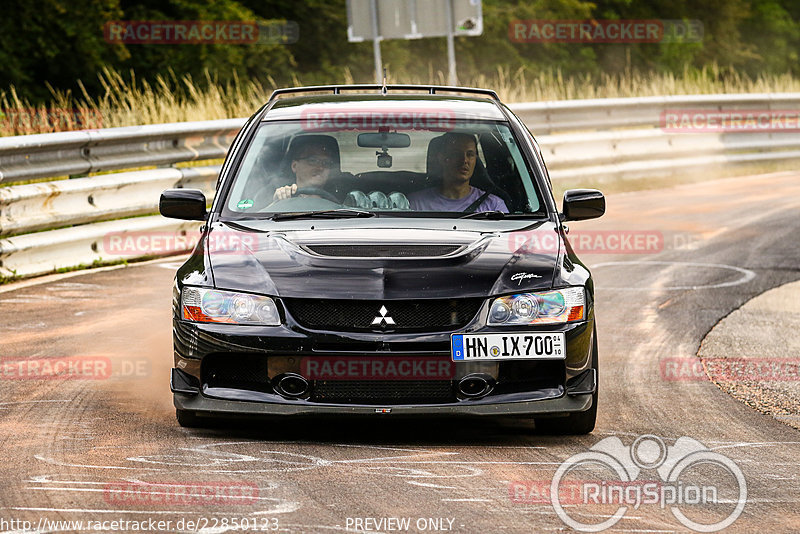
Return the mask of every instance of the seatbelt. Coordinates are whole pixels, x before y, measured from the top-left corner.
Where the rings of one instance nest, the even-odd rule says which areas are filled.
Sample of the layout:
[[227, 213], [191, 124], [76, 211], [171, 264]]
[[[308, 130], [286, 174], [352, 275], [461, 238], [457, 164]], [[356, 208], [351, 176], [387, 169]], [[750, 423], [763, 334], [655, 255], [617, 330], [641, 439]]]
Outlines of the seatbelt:
[[466, 208], [463, 213], [473, 213], [485, 200], [490, 194], [489, 192], [484, 192], [482, 195]]

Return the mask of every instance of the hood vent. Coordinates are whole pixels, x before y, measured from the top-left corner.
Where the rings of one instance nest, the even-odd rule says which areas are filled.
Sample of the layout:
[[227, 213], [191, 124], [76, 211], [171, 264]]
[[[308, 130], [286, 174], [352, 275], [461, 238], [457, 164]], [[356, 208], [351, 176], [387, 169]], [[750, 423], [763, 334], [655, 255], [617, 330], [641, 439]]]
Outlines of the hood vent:
[[344, 244], [342, 245], [307, 245], [303, 247], [316, 254], [335, 257], [382, 258], [398, 258], [433, 257], [449, 255], [463, 248], [463, 245], [449, 244], [426, 244], [422, 245], [406, 244], [401, 245], [387, 244], [364, 244], [354, 245]]

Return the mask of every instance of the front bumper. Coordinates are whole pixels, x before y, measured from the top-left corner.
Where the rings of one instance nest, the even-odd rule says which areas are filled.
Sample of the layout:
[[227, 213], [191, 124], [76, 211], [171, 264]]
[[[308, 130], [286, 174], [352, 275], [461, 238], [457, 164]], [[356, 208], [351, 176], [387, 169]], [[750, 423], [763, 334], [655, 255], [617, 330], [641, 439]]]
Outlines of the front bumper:
[[[320, 399], [311, 395], [304, 398], [284, 398], [272, 388], [271, 381], [279, 371], [274, 371], [276, 361], [284, 365], [287, 358], [307, 359], [320, 358], [395, 358], [399, 356], [424, 357], [450, 362], [450, 332], [426, 334], [318, 332], [306, 330], [295, 324], [273, 327], [245, 327], [174, 320], [175, 362], [171, 383], [176, 408], [201, 414], [320, 415], [328, 414], [459, 415], [475, 416], [501, 415], [565, 414], [588, 410], [592, 405], [592, 395], [596, 389], [596, 372], [591, 366], [593, 313], [587, 321], [527, 329], [531, 331], [564, 331], [567, 351], [565, 360], [489, 362], [490, 374], [497, 384], [490, 393], [479, 398], [465, 398], [454, 393], [452, 398], [421, 399]], [[458, 379], [470, 371], [463, 362], [454, 363], [455, 373], [451, 385], [453, 390]], [[499, 329], [469, 325], [462, 333], [495, 332]], [[370, 381], [358, 382], [362, 390], [370, 388]], [[398, 385], [402, 388], [408, 383], [400, 381]]]

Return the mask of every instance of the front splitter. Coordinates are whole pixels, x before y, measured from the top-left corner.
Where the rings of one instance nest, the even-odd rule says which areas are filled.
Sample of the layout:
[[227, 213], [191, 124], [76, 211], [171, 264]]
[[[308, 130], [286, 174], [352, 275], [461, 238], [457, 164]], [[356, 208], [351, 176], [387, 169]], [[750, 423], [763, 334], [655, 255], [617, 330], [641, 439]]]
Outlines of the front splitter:
[[236, 401], [212, 398], [200, 394], [188, 395], [177, 393], [173, 395], [174, 405], [177, 409], [197, 412], [201, 415], [274, 415], [278, 416], [325, 415], [405, 415], [424, 416], [447, 415], [482, 416], [564, 414], [585, 411], [592, 407], [592, 394], [570, 396], [566, 395], [558, 398], [529, 401], [521, 401], [491, 404], [472, 404], [465, 402], [454, 405], [321, 405]]

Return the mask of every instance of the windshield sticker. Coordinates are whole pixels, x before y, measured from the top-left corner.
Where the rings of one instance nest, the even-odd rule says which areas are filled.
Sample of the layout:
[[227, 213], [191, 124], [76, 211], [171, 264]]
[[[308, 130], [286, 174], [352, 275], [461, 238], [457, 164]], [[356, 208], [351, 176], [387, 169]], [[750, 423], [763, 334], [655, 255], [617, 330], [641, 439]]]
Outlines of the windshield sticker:
[[238, 202], [237, 207], [239, 209], [243, 210], [251, 208], [254, 204], [252, 199], [243, 199]]

